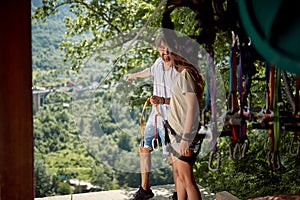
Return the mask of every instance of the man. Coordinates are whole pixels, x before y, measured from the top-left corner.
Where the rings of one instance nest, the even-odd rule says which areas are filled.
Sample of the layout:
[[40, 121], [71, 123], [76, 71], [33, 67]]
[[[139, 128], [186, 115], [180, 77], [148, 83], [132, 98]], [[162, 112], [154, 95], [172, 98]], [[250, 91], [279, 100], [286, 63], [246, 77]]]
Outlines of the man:
[[[152, 198], [154, 195], [150, 188], [149, 179], [151, 164], [151, 156], [150, 154], [154, 147], [152, 145], [152, 141], [154, 137], [155, 117], [157, 113], [155, 106], [159, 106], [158, 107], [161, 117], [157, 117], [157, 132], [160, 137], [163, 149], [163, 154], [169, 154], [165, 149], [165, 130], [163, 124], [163, 120], [166, 119], [169, 106], [166, 102], [162, 101], [157, 105], [152, 105], [152, 110], [147, 122], [144, 133], [144, 137], [143, 146], [140, 146], [139, 152], [140, 154], [140, 161], [141, 179], [142, 183], [139, 189], [135, 194], [133, 200], [143, 200]], [[139, 72], [127, 75], [127, 80], [130, 81], [134, 80], [136, 78], [143, 78], [154, 77], [153, 95], [158, 96], [164, 97], [169, 99], [171, 95], [171, 91], [172, 79], [176, 76], [177, 72], [172, 67], [170, 58], [168, 54], [168, 48], [164, 37], [161, 33], [156, 39], [155, 44], [160, 56], [150, 68], [147, 68]], [[173, 199], [177, 199], [176, 194], [176, 187], [173, 195]], [[176, 180], [174, 178], [174, 182], [176, 186]]]

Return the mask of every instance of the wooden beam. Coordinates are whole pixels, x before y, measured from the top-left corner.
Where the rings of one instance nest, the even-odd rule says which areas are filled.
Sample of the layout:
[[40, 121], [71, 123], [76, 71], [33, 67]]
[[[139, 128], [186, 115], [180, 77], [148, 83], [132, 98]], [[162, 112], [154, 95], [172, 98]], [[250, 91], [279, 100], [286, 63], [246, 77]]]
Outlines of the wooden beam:
[[5, 1], [0, 1], [0, 24], [1, 28], [0, 37], [0, 126], [0, 200], [17, 200], [24, 199], [29, 200], [34, 198], [33, 158], [33, 133], [32, 110], [32, 96], [31, 87], [32, 83], [31, 48], [31, 1]]

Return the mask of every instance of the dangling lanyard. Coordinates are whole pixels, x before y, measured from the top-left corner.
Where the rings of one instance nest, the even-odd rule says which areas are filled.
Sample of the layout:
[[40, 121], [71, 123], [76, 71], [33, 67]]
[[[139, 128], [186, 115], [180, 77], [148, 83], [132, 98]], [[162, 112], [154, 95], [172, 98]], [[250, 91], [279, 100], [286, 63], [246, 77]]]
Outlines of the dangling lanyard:
[[[213, 172], [217, 171], [220, 167], [221, 154], [220, 153], [218, 150], [217, 143], [217, 136], [218, 138], [217, 131], [217, 115], [215, 106], [216, 104], [216, 86], [215, 69], [213, 53], [213, 50], [211, 50], [207, 62], [207, 68], [208, 66], [211, 70], [211, 91], [210, 95], [211, 99], [211, 121], [212, 141], [212, 150], [210, 154], [208, 166], [209, 170], [213, 171]], [[213, 167], [212, 165], [214, 157], [215, 155], [216, 157], [217, 161], [216, 167]], [[206, 83], [209, 84], [210, 82]]]
[[158, 116], [161, 116], [160, 112], [159, 107], [158, 105], [155, 106], [157, 114], [155, 115], [154, 124], [154, 138], [152, 140], [152, 146], [154, 150], [158, 150], [159, 148], [159, 141], [157, 135], [157, 120]]
[[295, 156], [299, 155], [300, 149], [300, 141], [298, 138], [298, 122], [300, 117], [299, 102], [299, 98], [300, 80], [300, 76], [297, 75], [296, 78], [296, 87], [295, 102], [294, 119], [293, 125], [294, 133], [293, 137], [291, 140], [289, 151], [290, 155]]
[[[232, 160], [236, 161], [242, 159], [245, 155], [248, 149], [249, 145], [249, 141], [246, 135], [246, 124], [243, 113], [244, 105], [243, 93], [244, 91], [243, 85], [242, 56], [242, 51], [240, 47], [239, 38], [233, 36], [233, 45], [231, 45], [231, 52], [230, 56], [231, 62], [230, 68], [231, 74], [230, 73], [231, 87], [231, 106], [232, 104], [231, 110], [233, 115], [239, 108], [239, 117], [241, 121], [239, 125], [232, 124], [231, 126], [232, 136], [230, 145], [229, 150], [230, 155]], [[239, 52], [239, 64], [237, 70], [236, 61], [236, 57], [235, 42], [237, 42], [237, 48]], [[238, 102], [236, 94], [238, 88], [240, 100], [240, 109], [238, 106]], [[236, 72], [238, 69], [238, 79], [236, 76]]]
[[146, 119], [145, 121], [146, 116], [145, 118], [146, 113], [144, 113], [148, 111], [148, 105], [150, 102], [150, 98], [147, 98], [147, 99], [144, 104], [140, 118], [140, 124], [141, 136], [142, 136], [141, 138], [140, 147], [144, 147], [144, 137], [145, 123]]
[[239, 53], [240, 53], [239, 57], [238, 78], [238, 88], [240, 99], [240, 111], [241, 123], [239, 126], [239, 142], [238, 140], [239, 146], [238, 145], [240, 153], [239, 159], [245, 158], [244, 157], [248, 150], [250, 142], [246, 134], [247, 125], [246, 122], [244, 114], [244, 109], [245, 105], [244, 98], [243, 76], [243, 62], [242, 58], [243, 53], [244, 53], [239, 44], [238, 45]]
[[273, 170], [279, 170], [281, 167], [279, 152], [280, 136], [280, 127], [279, 112], [279, 108], [278, 104], [279, 100], [279, 92], [281, 77], [281, 70], [278, 68], [276, 68], [275, 73], [276, 74], [274, 88], [274, 99], [273, 103], [274, 115], [273, 130], [274, 128], [274, 149], [271, 160]]

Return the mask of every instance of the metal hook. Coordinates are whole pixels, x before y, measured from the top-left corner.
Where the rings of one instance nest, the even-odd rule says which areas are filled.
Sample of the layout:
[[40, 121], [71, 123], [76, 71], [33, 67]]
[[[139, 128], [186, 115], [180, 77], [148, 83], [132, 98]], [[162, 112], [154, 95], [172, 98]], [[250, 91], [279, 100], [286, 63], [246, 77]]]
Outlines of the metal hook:
[[248, 41], [248, 46], [251, 46], [252, 42], [251, 38], [249, 37], [248, 36], [249, 43]]
[[[208, 167], [210, 171], [215, 172], [218, 170], [219, 170], [221, 162], [221, 156], [220, 152], [216, 151], [217, 152], [213, 151], [210, 153], [209, 161], [208, 166]], [[214, 169], [212, 165], [213, 165], [213, 161], [214, 155], [217, 155], [216, 163], [216, 167]]]
[[230, 156], [233, 161], [237, 161], [240, 159], [236, 157], [238, 151], [240, 154], [240, 147], [239, 143], [235, 142], [232, 142], [229, 147], [229, 152]]
[[158, 138], [153, 138], [152, 141], [152, 146], [153, 150], [159, 150], [159, 142]]
[[[290, 155], [295, 156], [299, 155], [300, 149], [300, 140], [296, 139], [298, 138], [293, 137], [291, 140], [289, 151]], [[292, 148], [295, 146], [296, 146], [296, 148]], [[295, 150], [293, 153], [293, 149]]]
[[246, 139], [245, 139], [241, 146], [241, 150], [242, 154], [241, 153], [241, 158], [244, 158], [249, 149], [250, 144], [250, 140], [248, 138]]

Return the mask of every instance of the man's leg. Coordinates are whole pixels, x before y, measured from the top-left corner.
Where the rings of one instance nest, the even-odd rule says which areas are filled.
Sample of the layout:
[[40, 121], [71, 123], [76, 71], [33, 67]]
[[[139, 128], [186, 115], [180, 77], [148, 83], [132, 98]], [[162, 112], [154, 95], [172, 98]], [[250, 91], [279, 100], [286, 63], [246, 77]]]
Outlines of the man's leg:
[[133, 200], [144, 200], [152, 198], [154, 195], [154, 194], [150, 188], [149, 178], [150, 174], [151, 162], [151, 158], [150, 154], [151, 150], [148, 148], [144, 148], [140, 147], [139, 151], [140, 157], [140, 161], [141, 181], [141, 185], [139, 189], [135, 194], [133, 198], [130, 199]]
[[139, 189], [135, 194], [133, 199], [131, 200], [144, 200], [152, 198], [154, 194], [150, 188], [150, 180], [151, 161], [151, 157], [150, 153], [152, 149], [153, 130], [154, 130], [152, 125], [146, 125], [145, 132], [143, 140], [143, 144], [144, 145], [139, 148], [140, 160], [141, 183], [141, 185]]
[[150, 189], [149, 180], [151, 165], [151, 160], [150, 149], [148, 148], [142, 148], [142, 146], [139, 150], [140, 156], [140, 162], [141, 178], [142, 180], [141, 185], [144, 190], [146, 190]]

